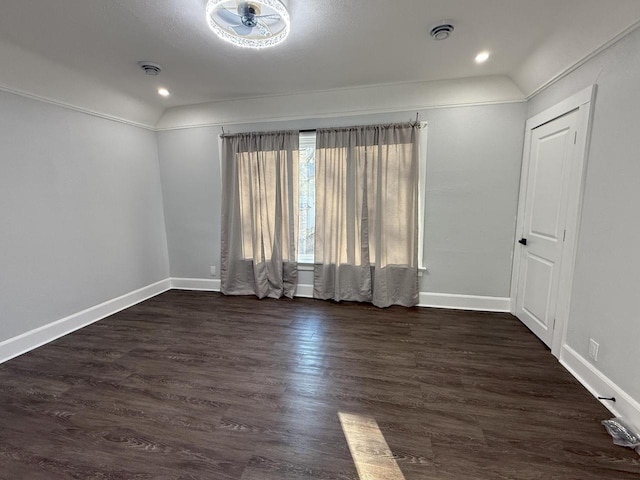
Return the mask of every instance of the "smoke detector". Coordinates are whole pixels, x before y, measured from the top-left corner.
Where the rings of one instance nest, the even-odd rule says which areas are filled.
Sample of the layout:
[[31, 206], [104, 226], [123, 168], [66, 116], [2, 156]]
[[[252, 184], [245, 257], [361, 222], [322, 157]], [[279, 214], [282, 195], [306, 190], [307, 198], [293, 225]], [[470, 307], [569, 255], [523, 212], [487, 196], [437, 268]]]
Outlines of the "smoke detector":
[[434, 26], [430, 31], [430, 35], [433, 39], [438, 41], [447, 39], [451, 35], [454, 30], [453, 24], [448, 21], [444, 21]]
[[144, 61], [142, 61], [138, 63], [138, 64], [145, 73], [145, 74], [155, 76], [159, 75], [161, 71], [161, 66], [155, 63]]

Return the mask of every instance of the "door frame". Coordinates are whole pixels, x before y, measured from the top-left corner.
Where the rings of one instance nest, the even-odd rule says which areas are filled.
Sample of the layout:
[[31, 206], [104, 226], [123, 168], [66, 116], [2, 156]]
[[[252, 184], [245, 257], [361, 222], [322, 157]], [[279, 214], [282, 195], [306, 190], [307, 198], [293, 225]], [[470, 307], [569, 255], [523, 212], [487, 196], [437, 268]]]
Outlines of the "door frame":
[[525, 205], [529, 171], [532, 130], [573, 111], [578, 111], [576, 127], [577, 135], [572, 160], [567, 199], [566, 234], [562, 249], [555, 320], [551, 350], [553, 355], [559, 358], [561, 349], [565, 342], [568, 322], [577, 248], [586, 174], [588, 153], [590, 143], [593, 109], [597, 86], [591, 85], [559, 103], [530, 118], [526, 122], [516, 226], [516, 235], [514, 240], [511, 285], [511, 313], [515, 316], [516, 310], [522, 246], [516, 241], [523, 237]]

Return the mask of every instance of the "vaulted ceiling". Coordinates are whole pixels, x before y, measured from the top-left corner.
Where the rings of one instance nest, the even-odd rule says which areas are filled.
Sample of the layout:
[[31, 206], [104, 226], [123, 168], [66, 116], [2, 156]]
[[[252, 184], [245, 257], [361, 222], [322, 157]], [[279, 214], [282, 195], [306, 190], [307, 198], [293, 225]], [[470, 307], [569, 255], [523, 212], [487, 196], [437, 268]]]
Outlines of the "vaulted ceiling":
[[[637, 26], [640, 19], [640, 0], [286, 0], [292, 20], [290, 37], [279, 46], [259, 51], [238, 48], [219, 40], [207, 26], [204, 12], [206, 0], [2, 0], [0, 7], [0, 87], [153, 124], [166, 108], [240, 98], [318, 91], [368, 85], [393, 84], [496, 75], [507, 75], [526, 97], [609, 42]], [[444, 19], [451, 19], [456, 29], [449, 40], [438, 42], [429, 37], [430, 27]], [[163, 65], [161, 77], [145, 76], [136, 64], [143, 59]], [[491, 59], [481, 66], [472, 60], [481, 49], [491, 51]], [[173, 92], [167, 100], [158, 96], [155, 89], [162, 84]]]

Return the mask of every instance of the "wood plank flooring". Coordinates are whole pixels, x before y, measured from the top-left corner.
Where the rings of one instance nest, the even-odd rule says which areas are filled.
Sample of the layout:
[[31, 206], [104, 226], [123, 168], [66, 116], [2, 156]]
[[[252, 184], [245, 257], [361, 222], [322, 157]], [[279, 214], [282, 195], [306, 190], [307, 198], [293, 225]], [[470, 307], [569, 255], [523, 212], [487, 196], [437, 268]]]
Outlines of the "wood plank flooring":
[[611, 415], [578, 384], [530, 332], [511, 315], [395, 307], [383, 310], [361, 304], [340, 304], [311, 300], [260, 300], [250, 297], [226, 297], [214, 293], [169, 291], [0, 366], [0, 479], [215, 479], [265, 480], [308, 479], [345, 480], [469, 480], [507, 479], [620, 480], [640, 478], [640, 457], [633, 451], [614, 446], [599, 421]]

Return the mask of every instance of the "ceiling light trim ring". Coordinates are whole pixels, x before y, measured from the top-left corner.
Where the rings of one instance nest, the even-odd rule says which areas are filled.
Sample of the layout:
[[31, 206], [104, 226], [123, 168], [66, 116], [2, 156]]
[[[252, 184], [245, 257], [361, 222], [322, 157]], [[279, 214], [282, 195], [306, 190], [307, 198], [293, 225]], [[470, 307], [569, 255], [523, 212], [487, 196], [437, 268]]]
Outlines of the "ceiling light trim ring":
[[277, 13], [284, 24], [283, 28], [277, 33], [271, 36], [264, 38], [249, 38], [234, 34], [223, 28], [214, 20], [213, 15], [219, 8], [226, 8], [222, 5], [229, 0], [208, 0], [206, 8], [206, 19], [209, 26], [214, 33], [223, 40], [240, 47], [259, 49], [274, 46], [284, 41], [287, 37], [290, 31], [290, 18], [287, 10], [283, 3], [279, 0], [255, 0], [250, 3], [256, 3], [270, 8]]

